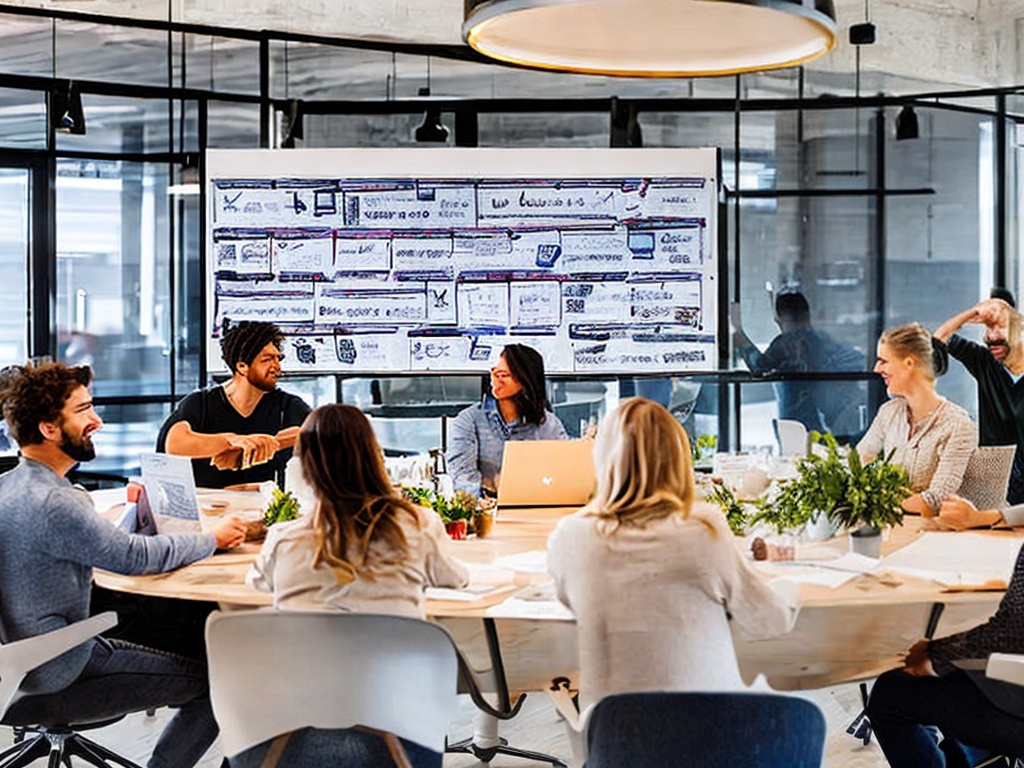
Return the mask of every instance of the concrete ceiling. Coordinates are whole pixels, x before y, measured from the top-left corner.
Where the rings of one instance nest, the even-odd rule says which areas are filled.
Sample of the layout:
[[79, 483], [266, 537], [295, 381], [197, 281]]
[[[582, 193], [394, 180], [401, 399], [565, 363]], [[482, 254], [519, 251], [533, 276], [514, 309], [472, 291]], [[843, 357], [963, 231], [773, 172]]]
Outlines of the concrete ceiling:
[[[884, 89], [895, 94], [908, 87], [965, 87], [1006, 86], [1024, 83], [1022, 60], [1024, 28], [1024, 0], [836, 0], [841, 42], [833, 53], [807, 66], [809, 70], [824, 73], [845, 74], [855, 71], [855, 53], [846, 40], [846, 28], [865, 19], [866, 8], [878, 29], [878, 43], [862, 49], [861, 71], [886, 79]], [[31, 7], [153, 20], [171, 19], [178, 22], [401, 42], [445, 44], [461, 44], [462, 0], [201, 0], [5, 0], [6, 5]]]

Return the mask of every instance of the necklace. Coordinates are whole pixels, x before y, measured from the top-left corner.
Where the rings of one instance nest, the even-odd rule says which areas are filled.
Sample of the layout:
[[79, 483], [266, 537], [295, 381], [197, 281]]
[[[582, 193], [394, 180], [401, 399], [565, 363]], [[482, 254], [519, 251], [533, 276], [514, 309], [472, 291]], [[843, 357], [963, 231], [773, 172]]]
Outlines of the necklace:
[[944, 399], [940, 399], [938, 403], [929, 411], [918, 418], [914, 418], [912, 414], [910, 416], [911, 426], [912, 430], [917, 428], [933, 416], [942, 406], [946, 402]]

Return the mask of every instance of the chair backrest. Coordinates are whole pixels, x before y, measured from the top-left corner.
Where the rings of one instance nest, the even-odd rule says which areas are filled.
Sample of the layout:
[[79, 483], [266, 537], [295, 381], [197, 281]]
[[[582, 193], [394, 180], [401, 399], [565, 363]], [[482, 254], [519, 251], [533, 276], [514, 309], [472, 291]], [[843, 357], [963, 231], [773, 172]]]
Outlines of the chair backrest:
[[393, 733], [439, 753], [443, 751], [446, 731], [457, 708], [457, 659], [452, 641], [441, 627], [417, 619], [373, 614], [273, 611], [213, 612], [206, 627], [211, 699], [225, 754], [228, 758], [278, 735], [304, 727], [343, 728], [361, 725]]
[[781, 455], [796, 456], [803, 456], [807, 455], [808, 431], [803, 423], [795, 420], [785, 419], [774, 419], [773, 425], [780, 448]]
[[1006, 497], [1016, 446], [1012, 445], [1003, 446], [980, 446], [974, 450], [966, 468], [958, 495], [970, 501], [979, 509], [997, 509], [1006, 506]]
[[824, 716], [813, 702], [790, 696], [746, 692], [724, 693], [656, 692], [619, 694], [602, 699], [591, 712], [587, 727], [588, 768], [668, 768], [678, 766], [743, 766], [747, 768], [817, 768], [821, 765], [826, 729]]
[[117, 614], [110, 610], [87, 619], [44, 634], [0, 645], [0, 721], [6, 713], [9, 706], [16, 700], [20, 685], [29, 672], [117, 624]]

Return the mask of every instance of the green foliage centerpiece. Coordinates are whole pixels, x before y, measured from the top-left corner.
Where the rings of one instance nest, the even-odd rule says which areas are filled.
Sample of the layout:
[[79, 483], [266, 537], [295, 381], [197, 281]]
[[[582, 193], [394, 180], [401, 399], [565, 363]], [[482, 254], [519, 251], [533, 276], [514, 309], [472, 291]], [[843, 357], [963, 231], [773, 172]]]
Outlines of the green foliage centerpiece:
[[782, 487], [773, 502], [764, 504], [754, 516], [754, 521], [770, 523], [778, 530], [796, 530], [805, 525], [818, 513], [824, 514], [835, 524], [844, 528], [861, 531], [861, 535], [902, 524], [903, 514], [901, 503], [912, 494], [905, 468], [890, 462], [891, 456], [879, 456], [868, 462], [863, 462], [856, 450], [852, 448], [843, 453], [833, 435], [810, 432], [811, 443], [823, 445], [826, 450], [824, 455], [812, 453], [798, 461], [798, 476]]

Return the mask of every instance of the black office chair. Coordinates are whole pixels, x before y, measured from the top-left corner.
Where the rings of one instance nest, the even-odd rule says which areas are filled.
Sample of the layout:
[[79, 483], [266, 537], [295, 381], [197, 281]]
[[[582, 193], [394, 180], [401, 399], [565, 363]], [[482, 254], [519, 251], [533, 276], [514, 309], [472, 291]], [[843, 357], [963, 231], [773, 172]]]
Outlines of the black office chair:
[[619, 694], [602, 699], [591, 712], [586, 731], [587, 757], [585, 768], [674, 768], [678, 766], [742, 766], [746, 768], [820, 768], [826, 733], [825, 717], [813, 702], [792, 696], [745, 692], [727, 693], [658, 692]]
[[742, 766], [746, 768], [820, 768], [825, 739], [825, 720], [815, 703], [806, 699], [772, 693], [684, 693], [680, 692], [622, 693], [601, 699], [591, 714], [587, 726], [587, 768], [675, 768], [682, 765], [703, 766]]
[[[103, 767], [114, 765], [129, 768], [142, 768], [82, 735], [82, 731], [103, 727], [121, 719], [125, 713], [96, 712], [91, 715], [79, 711], [69, 712], [64, 705], [66, 690], [44, 695], [20, 695], [19, 688], [26, 675], [32, 670], [116, 625], [118, 616], [112, 612], [106, 612], [46, 634], [0, 645], [0, 724], [11, 726], [15, 732], [15, 744], [0, 754], [0, 768], [23, 768], [46, 756], [49, 768], [72, 765], [71, 757], [77, 757], [90, 765]], [[90, 697], [75, 697], [79, 702]]]

